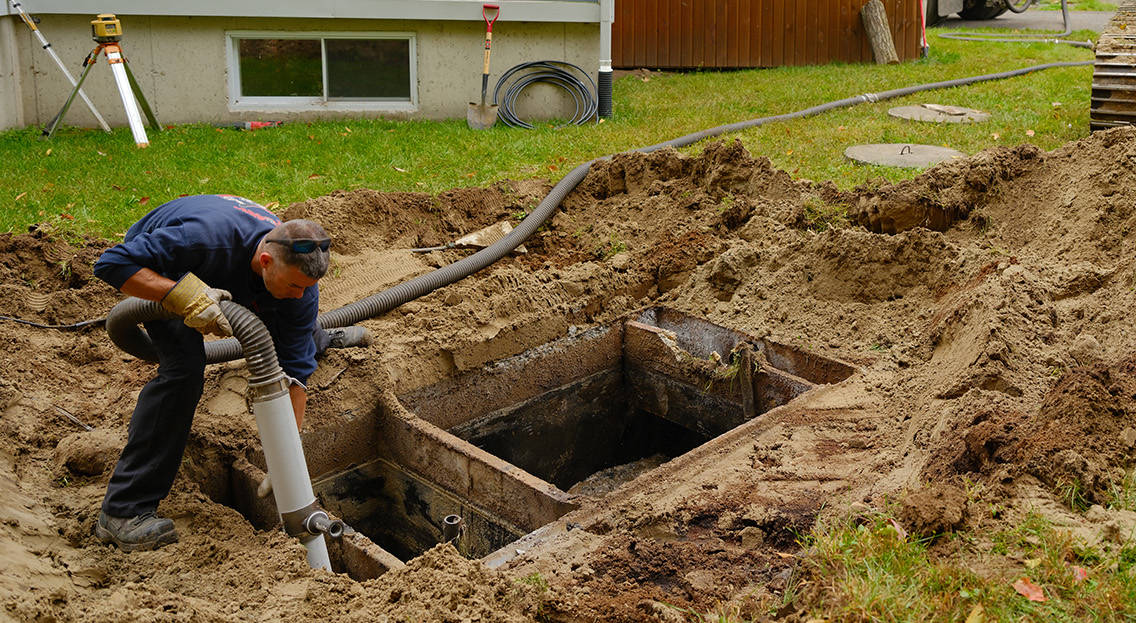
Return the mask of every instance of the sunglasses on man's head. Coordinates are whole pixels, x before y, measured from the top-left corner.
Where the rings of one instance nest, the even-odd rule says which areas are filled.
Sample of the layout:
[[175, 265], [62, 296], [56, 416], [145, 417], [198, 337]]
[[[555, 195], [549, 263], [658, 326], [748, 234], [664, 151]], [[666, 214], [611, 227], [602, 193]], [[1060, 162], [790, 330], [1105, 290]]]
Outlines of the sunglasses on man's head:
[[327, 252], [331, 243], [331, 238], [314, 239], [306, 238], [297, 238], [295, 239], [266, 239], [265, 242], [271, 242], [291, 247], [292, 252], [304, 254], [313, 252], [317, 247], [322, 251]]

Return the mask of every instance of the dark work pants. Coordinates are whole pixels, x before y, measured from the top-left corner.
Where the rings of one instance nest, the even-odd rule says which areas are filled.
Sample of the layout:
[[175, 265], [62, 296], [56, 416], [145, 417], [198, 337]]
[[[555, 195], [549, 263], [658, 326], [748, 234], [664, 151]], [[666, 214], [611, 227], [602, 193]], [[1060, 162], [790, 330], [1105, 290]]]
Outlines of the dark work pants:
[[157, 376], [142, 389], [129, 425], [128, 440], [109, 482], [102, 509], [108, 515], [115, 517], [131, 517], [156, 510], [160, 501], [168, 495], [180, 465], [197, 405], [202, 394], [205, 362], [203, 337], [199, 332], [186, 326], [180, 318], [147, 322], [144, 325], [158, 353], [159, 361]]

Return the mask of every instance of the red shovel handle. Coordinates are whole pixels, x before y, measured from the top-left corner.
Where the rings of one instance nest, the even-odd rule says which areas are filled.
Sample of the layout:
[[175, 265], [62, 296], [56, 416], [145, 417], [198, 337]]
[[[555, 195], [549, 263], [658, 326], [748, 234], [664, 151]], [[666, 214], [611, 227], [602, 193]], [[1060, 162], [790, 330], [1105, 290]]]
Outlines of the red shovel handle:
[[[493, 25], [498, 19], [500, 12], [499, 6], [494, 4], [485, 4], [483, 7], [482, 13], [487, 25], [487, 33], [491, 33]], [[490, 19], [488, 12], [493, 11], [492, 19]]]

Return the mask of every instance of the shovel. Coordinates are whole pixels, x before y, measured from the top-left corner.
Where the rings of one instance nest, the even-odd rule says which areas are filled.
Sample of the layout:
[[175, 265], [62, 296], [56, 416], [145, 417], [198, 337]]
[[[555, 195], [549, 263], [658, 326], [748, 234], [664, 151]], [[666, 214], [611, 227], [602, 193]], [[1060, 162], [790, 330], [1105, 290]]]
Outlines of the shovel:
[[496, 123], [498, 105], [486, 105], [486, 97], [490, 63], [492, 28], [500, 13], [499, 5], [485, 4], [482, 11], [487, 27], [485, 38], [481, 93], [480, 104], [470, 101], [467, 111], [467, 121], [470, 129], [489, 129]]

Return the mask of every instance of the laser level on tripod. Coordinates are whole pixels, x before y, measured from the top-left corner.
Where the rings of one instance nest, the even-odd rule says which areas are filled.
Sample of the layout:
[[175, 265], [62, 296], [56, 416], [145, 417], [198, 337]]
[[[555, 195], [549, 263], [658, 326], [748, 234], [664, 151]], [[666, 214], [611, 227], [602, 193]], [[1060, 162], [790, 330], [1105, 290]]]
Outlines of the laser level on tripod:
[[123, 53], [120, 43], [122, 32], [120, 20], [113, 14], [99, 14], [91, 22], [92, 39], [98, 44], [84, 59], [82, 74], [60, 111], [43, 130], [43, 138], [50, 138], [58, 127], [97, 59], [100, 52], [105, 53], [121, 98], [134, 139], [138, 147], [147, 147], [149, 143], [146, 132], [142, 124], [139, 103], [152, 129], [160, 131], [160, 127], [135, 78]]

